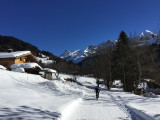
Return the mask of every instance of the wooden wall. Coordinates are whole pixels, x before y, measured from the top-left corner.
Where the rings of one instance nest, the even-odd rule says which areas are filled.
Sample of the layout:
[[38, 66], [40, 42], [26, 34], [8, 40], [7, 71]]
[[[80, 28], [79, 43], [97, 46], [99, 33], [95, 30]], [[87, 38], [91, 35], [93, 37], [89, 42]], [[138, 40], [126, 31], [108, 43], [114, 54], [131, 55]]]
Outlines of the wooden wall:
[[13, 59], [0, 59], [0, 64], [8, 68], [11, 68], [9, 67], [13, 64], [15, 64], [15, 60]]
[[14, 64], [19, 63], [25, 63], [26, 61], [26, 57], [19, 57], [21, 58], [17, 58], [16, 57], [15, 62]]

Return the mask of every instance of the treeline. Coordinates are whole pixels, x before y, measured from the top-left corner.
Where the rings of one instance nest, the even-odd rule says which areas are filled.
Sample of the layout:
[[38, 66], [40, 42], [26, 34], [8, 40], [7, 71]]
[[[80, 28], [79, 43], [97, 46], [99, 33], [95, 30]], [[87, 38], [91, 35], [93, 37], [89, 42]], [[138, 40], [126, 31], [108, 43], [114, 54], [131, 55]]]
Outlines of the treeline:
[[8, 36], [1, 36], [0, 34], [0, 52], [7, 52], [8, 49], [14, 49], [12, 50], [17, 51], [30, 50], [32, 53], [33, 54], [36, 56], [38, 56], [40, 52], [40, 51], [37, 47], [32, 45], [32, 44], [25, 42], [14, 37]]
[[[146, 79], [150, 79], [154, 80], [158, 83], [160, 83], [160, 64], [159, 60], [160, 56], [160, 45], [158, 44], [149, 44], [148, 38], [142, 38], [135, 36], [129, 38], [126, 33], [123, 30], [120, 34], [118, 39], [115, 45], [106, 45], [106, 47], [102, 54], [89, 58], [83, 61], [84, 66], [82, 67], [81, 68], [81, 72], [85, 74], [86, 73], [94, 76], [95, 78], [104, 80], [104, 84], [110, 89], [112, 81], [115, 80], [122, 80], [123, 84], [123, 87], [124, 91], [133, 92], [136, 88], [137, 90], [138, 85], [142, 80]], [[152, 38], [154, 39], [158, 39], [158, 35], [154, 38], [155, 36]], [[143, 44], [141, 43], [143, 40]]]

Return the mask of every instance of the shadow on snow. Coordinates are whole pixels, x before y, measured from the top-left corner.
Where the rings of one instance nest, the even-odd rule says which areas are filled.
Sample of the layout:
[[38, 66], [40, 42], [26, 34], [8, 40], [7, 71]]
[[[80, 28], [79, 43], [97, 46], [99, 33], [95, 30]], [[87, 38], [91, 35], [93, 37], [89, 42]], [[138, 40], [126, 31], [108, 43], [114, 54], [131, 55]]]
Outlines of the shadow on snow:
[[25, 106], [21, 106], [17, 108], [0, 108], [0, 120], [4, 120], [2, 119], [9, 120], [27, 120], [25, 119], [30, 120], [36, 120], [34, 119], [41, 120], [46, 119], [55, 120], [62, 115], [60, 113], [47, 111], [35, 108], [33, 108]]

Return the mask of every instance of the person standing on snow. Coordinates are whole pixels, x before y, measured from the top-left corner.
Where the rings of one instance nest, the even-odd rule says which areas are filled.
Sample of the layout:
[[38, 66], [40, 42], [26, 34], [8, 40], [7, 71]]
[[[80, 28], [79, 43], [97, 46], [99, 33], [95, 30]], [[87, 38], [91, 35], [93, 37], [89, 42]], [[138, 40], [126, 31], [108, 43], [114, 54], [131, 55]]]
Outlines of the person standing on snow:
[[98, 101], [99, 95], [100, 90], [98, 86], [97, 85], [94, 91], [95, 93], [96, 91], [96, 98]]

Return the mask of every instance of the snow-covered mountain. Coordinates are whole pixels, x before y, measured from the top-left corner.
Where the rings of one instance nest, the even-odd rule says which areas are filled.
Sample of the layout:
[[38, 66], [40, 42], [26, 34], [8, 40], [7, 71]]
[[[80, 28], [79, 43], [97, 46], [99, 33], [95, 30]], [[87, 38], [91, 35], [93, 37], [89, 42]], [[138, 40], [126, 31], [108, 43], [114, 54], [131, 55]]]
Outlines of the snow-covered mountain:
[[140, 40], [140, 44], [144, 44], [147, 43], [151, 44], [156, 43], [158, 44], [159, 42], [158, 35], [148, 30], [146, 30], [139, 35]]
[[158, 36], [152, 32], [148, 30], [146, 30], [140, 34], [140, 37], [145, 37], [152, 38], [154, 36]]
[[[112, 40], [114, 41], [109, 40], [106, 42], [104, 42], [97, 46], [91, 45], [86, 48], [87, 49], [81, 50], [76, 50], [73, 52], [68, 51], [70, 50], [65, 50], [65, 52], [60, 56], [61, 58], [66, 60], [69, 61], [73, 61], [74, 63], [78, 63], [82, 61], [84, 59], [90, 56], [93, 56], [100, 52], [101, 53], [103, 53], [105, 48], [107, 47], [105, 46], [111, 46], [115, 45], [117, 40]], [[158, 35], [148, 30], [143, 31], [145, 32], [140, 33], [138, 37], [140, 41], [139, 42], [140, 45], [143, 45], [147, 43], [152, 44], [154, 43], [159, 44], [160, 42], [160, 40], [158, 36], [160, 36], [160, 35]]]
[[70, 50], [65, 50], [65, 51], [60, 57], [67, 60], [68, 61], [73, 61], [75, 63], [79, 63], [80, 62], [85, 58], [91, 55], [94, 55], [96, 53], [97, 47], [98, 46], [91, 45], [86, 48], [87, 49], [81, 50], [76, 50], [73, 52], [68, 51]]
[[73, 52], [68, 51], [70, 50], [65, 50], [65, 52], [60, 56], [61, 58], [66, 60], [69, 61], [73, 61], [74, 63], [78, 63], [82, 61], [84, 59], [90, 56], [92, 56], [96, 55], [96, 54], [101, 52], [101, 54], [106, 47], [107, 46], [112, 46], [116, 43], [113, 41], [108, 40], [107, 42], [104, 42], [98, 45], [99, 46], [91, 45], [87, 47], [85, 48], [87, 49], [81, 50], [76, 50]]

